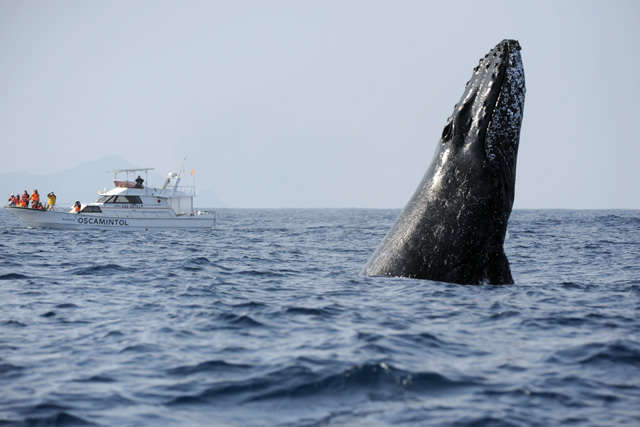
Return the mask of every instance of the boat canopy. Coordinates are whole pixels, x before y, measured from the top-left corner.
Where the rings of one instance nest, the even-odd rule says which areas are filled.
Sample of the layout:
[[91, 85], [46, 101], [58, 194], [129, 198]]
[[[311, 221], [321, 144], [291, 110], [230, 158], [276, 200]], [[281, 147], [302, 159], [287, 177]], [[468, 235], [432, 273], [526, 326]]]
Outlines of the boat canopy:
[[147, 172], [151, 170], [154, 170], [154, 168], [136, 168], [134, 169], [118, 169], [107, 171], [105, 172], [108, 173], [112, 172], [110, 173], [118, 174], [123, 172], [128, 173], [143, 172]]

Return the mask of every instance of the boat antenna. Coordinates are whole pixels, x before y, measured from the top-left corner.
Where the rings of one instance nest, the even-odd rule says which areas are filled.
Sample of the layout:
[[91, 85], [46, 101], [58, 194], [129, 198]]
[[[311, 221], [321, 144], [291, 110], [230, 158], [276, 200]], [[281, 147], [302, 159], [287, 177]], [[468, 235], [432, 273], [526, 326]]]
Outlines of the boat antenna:
[[184, 169], [184, 165], [186, 161], [187, 157], [185, 156], [181, 167], [180, 172], [179, 172], [175, 183], [173, 189], [174, 195], [176, 191], [177, 191], [180, 180]]
[[187, 157], [185, 156], [183, 160], [183, 163], [182, 163], [179, 175], [181, 175], [184, 169], [184, 166], [186, 162]]

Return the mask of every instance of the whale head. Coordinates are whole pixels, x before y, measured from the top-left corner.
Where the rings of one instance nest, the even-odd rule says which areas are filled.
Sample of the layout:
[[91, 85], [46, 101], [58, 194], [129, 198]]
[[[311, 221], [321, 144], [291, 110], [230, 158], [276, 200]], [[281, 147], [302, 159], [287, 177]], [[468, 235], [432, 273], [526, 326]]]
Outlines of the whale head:
[[[447, 159], [451, 156], [470, 157], [466, 163], [476, 165], [474, 169], [477, 173], [477, 166], [487, 168], [487, 173], [494, 173], [504, 187], [504, 201], [509, 207], [509, 213], [513, 204], [518, 147], [526, 92], [523, 66], [520, 52], [521, 48], [519, 42], [514, 40], [503, 40], [481, 59], [475, 68], [460, 100], [456, 105], [443, 130], [440, 141], [442, 148], [436, 152]], [[470, 171], [464, 178], [473, 179], [475, 174]]]

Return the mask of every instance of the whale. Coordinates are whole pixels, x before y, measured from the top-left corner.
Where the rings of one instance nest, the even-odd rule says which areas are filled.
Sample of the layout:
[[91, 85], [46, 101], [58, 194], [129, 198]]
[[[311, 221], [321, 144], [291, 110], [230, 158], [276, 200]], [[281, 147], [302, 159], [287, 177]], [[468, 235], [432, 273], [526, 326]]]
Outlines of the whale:
[[491, 284], [500, 285], [514, 283], [507, 257], [504, 251], [504, 243], [515, 194], [516, 165], [526, 90], [520, 43], [515, 40], [503, 40], [481, 58], [465, 88], [462, 96], [445, 124], [433, 158], [419, 186], [361, 272], [364, 276], [383, 276], [402, 277], [468, 285]]

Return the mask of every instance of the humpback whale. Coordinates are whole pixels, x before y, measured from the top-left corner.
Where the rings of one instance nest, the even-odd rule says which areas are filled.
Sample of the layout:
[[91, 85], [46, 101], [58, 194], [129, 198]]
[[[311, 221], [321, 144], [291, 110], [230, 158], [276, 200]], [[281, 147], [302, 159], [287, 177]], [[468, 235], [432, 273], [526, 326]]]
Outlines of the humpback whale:
[[363, 275], [404, 277], [462, 284], [512, 284], [513, 280], [508, 260], [503, 249], [506, 230], [514, 199], [516, 165], [525, 94], [525, 82], [519, 42], [515, 40], [503, 40], [480, 60], [444, 128], [433, 159], [416, 191], [362, 271]]

